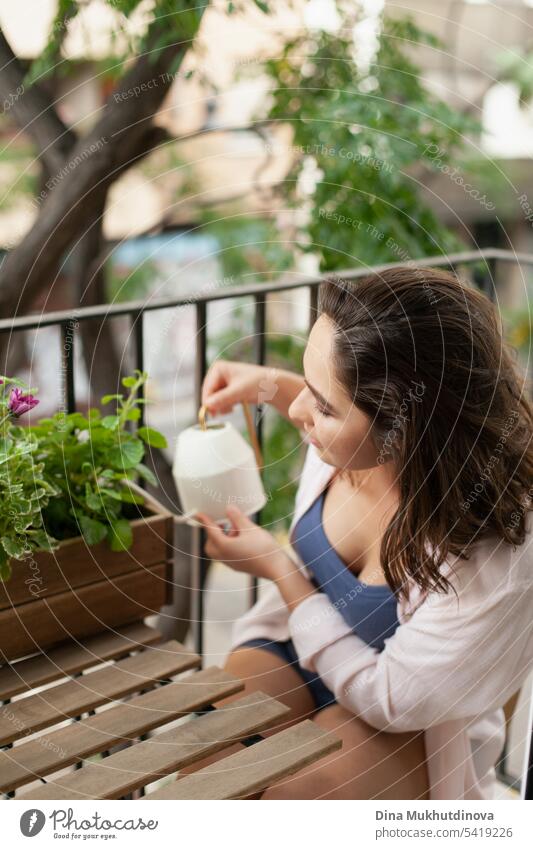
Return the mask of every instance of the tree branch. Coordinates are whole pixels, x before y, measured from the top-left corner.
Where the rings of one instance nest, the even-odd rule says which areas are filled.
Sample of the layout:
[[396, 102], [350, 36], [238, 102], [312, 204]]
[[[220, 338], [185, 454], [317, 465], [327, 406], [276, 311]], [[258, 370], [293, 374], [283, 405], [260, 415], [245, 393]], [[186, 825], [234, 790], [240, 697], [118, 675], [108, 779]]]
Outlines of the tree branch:
[[[83, 355], [90, 387], [89, 407], [99, 405], [102, 395], [120, 392], [121, 379], [124, 375], [114, 339], [114, 324], [105, 318], [81, 322], [79, 332], [81, 338]], [[72, 274], [76, 295], [76, 304], [80, 306], [98, 305], [106, 302], [104, 267], [105, 260], [99, 260], [103, 245], [103, 233], [102, 228], [107, 192], [103, 190], [98, 197], [99, 213], [85, 232], [73, 250], [72, 259]]]
[[4, 34], [0, 28], [0, 97], [8, 106], [17, 125], [32, 138], [38, 149], [39, 156], [48, 172], [54, 174], [58, 172], [65, 157], [74, 146], [77, 137], [60, 119], [49, 97], [37, 83], [28, 86], [24, 83], [25, 73], [18, 59], [14, 54]]
[[[77, 142], [59, 171], [49, 180], [53, 185], [32, 228], [23, 240], [4, 260], [0, 270], [0, 314], [8, 317], [30, 309], [36, 293], [45, 285], [52, 282], [65, 252], [84, 227], [98, 214], [98, 195], [114, 182], [120, 174], [133, 165], [157, 144], [165, 130], [153, 126], [152, 121], [175, 78], [167, 72], [169, 66], [183, 60], [188, 44], [177, 43], [162, 50], [154, 62], [148, 54], [141, 56], [106, 103], [103, 115], [89, 134]], [[138, 96], [129, 93], [141, 89]]]

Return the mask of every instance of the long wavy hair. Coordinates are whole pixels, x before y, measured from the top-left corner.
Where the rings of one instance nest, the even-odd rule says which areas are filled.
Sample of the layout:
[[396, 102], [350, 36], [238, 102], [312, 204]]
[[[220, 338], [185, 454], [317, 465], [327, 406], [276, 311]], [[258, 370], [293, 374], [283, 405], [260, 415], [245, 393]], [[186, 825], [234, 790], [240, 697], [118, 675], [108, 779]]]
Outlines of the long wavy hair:
[[334, 376], [356, 406], [371, 418], [373, 439], [379, 452], [378, 463], [393, 459], [399, 474], [399, 505], [382, 538], [380, 554], [383, 571], [397, 597], [408, 596], [407, 585], [411, 578], [424, 592], [454, 589], [439, 567], [452, 554], [468, 560], [476, 543], [490, 534], [516, 546], [524, 542], [527, 530], [526, 513], [533, 509], [533, 410], [524, 374], [517, 363], [516, 351], [505, 343], [496, 308], [483, 293], [445, 271], [410, 265], [390, 268], [351, 282], [332, 276], [319, 285], [319, 310], [334, 323], [332, 352]]

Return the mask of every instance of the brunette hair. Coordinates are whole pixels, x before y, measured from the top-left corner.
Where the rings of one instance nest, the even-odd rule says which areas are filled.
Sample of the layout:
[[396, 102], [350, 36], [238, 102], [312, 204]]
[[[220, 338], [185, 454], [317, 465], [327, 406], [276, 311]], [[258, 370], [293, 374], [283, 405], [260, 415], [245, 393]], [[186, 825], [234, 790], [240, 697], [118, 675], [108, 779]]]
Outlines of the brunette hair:
[[410, 265], [390, 268], [351, 282], [332, 276], [319, 285], [319, 310], [335, 324], [332, 351], [334, 377], [357, 407], [372, 419], [372, 435], [379, 452], [378, 463], [394, 459], [399, 477], [400, 503], [384, 534], [380, 552], [383, 571], [396, 596], [408, 596], [407, 583], [410, 578], [424, 591], [448, 591], [452, 585], [439, 569], [450, 553], [468, 560], [475, 542], [491, 534], [513, 545], [523, 544], [526, 534], [526, 512], [533, 509], [533, 409], [514, 350], [505, 343], [495, 307], [482, 292], [445, 271]]

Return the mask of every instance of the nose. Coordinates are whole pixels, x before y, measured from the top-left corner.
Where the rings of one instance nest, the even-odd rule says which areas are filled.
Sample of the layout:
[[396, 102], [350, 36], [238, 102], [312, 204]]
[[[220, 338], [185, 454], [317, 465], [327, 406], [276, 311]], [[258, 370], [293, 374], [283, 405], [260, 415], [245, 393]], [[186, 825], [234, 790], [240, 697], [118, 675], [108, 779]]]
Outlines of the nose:
[[313, 427], [313, 422], [307, 403], [306, 405], [305, 394], [306, 390], [304, 388], [291, 403], [288, 409], [288, 415], [300, 428], [304, 423], [309, 427]]

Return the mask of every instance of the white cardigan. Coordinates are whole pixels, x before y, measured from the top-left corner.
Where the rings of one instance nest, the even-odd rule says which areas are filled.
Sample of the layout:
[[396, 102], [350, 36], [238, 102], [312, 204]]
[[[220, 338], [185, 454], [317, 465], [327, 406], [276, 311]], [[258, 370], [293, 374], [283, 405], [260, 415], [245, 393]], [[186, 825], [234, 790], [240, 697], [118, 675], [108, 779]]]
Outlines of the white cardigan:
[[[251, 638], [264, 637], [274, 640], [292, 639], [303, 668], [317, 672], [341, 704], [375, 728], [391, 732], [424, 730], [431, 799], [493, 799], [496, 781], [494, 767], [504, 743], [504, 716], [502, 706], [521, 686], [533, 664], [533, 579], [532, 512], [527, 512], [527, 536], [523, 545], [514, 547], [496, 538], [481, 540], [467, 562], [452, 555], [440, 568], [447, 575], [456, 587], [460, 603], [453, 592], [424, 595], [412, 584], [408, 603], [401, 601], [396, 609], [400, 625], [380, 653], [353, 633], [340, 612], [344, 599], [334, 606], [322, 591], [305, 599], [290, 614], [274, 582], [268, 582], [257, 603], [233, 624], [231, 648]], [[314, 445], [309, 444], [298, 488], [289, 537], [297, 521], [323, 490], [336, 469], [322, 461]], [[289, 544], [287, 551], [308, 578], [309, 573], [295, 549]]]

